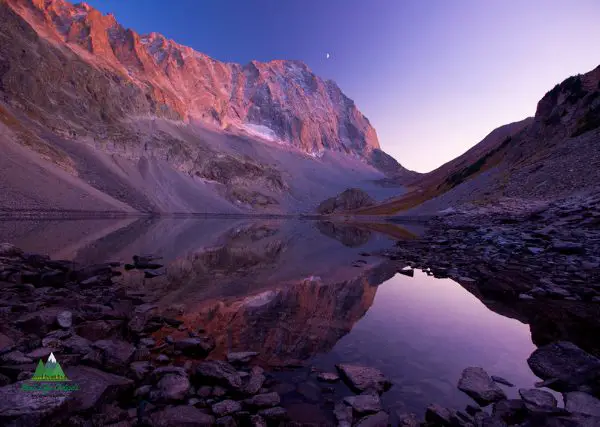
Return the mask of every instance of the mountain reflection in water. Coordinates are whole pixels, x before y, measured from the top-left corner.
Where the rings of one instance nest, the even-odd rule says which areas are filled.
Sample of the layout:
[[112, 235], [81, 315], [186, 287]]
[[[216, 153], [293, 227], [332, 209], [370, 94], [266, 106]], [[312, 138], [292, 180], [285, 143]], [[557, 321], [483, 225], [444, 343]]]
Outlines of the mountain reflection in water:
[[[390, 248], [396, 239], [413, 237], [410, 231], [391, 224], [362, 224], [264, 219], [145, 219], [0, 222], [0, 240], [9, 241], [30, 251], [45, 253], [55, 258], [72, 258], [85, 264], [116, 260], [126, 262], [135, 254], [153, 254], [163, 257], [167, 275], [146, 281], [139, 271], [126, 272], [121, 279], [128, 286], [150, 290], [162, 314], [182, 320], [189, 329], [202, 329], [216, 340], [217, 346], [210, 357], [222, 359], [228, 351], [258, 351], [258, 362], [269, 368], [305, 365], [289, 374], [281, 372], [281, 381], [287, 384], [286, 405], [301, 405], [323, 398], [320, 386], [310, 373], [309, 366], [331, 371], [336, 363], [352, 362], [380, 368], [395, 384], [383, 397], [387, 408], [421, 412], [431, 401], [455, 408], [468, 403], [468, 398], [455, 388], [461, 370], [468, 366], [481, 366], [492, 374], [505, 376], [520, 387], [531, 387], [536, 379], [526, 366], [526, 358], [534, 349], [527, 324], [495, 314], [458, 284], [448, 279], [435, 279], [419, 272], [412, 278], [396, 274], [399, 266], [376, 254]], [[349, 392], [342, 384], [334, 385], [341, 397]], [[170, 334], [174, 339], [185, 333], [174, 329]]]

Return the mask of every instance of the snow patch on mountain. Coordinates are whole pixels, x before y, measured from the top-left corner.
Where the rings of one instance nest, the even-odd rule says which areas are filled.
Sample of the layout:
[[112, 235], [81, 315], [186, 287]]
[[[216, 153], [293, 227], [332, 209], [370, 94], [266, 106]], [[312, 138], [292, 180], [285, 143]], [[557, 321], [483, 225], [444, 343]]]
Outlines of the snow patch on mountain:
[[249, 123], [245, 123], [240, 127], [246, 132], [254, 136], [262, 138], [272, 142], [274, 142], [278, 139], [276, 133], [272, 129], [267, 126], [256, 124]]

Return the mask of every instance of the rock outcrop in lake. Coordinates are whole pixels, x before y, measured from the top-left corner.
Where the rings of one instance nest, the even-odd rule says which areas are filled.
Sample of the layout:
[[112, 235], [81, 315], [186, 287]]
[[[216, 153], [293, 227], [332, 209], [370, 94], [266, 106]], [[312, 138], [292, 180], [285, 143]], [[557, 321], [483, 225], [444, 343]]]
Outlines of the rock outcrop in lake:
[[330, 214], [347, 212], [366, 207], [373, 206], [376, 202], [369, 194], [362, 190], [357, 188], [349, 188], [337, 196], [328, 199], [322, 202], [317, 208], [317, 212], [320, 214]]

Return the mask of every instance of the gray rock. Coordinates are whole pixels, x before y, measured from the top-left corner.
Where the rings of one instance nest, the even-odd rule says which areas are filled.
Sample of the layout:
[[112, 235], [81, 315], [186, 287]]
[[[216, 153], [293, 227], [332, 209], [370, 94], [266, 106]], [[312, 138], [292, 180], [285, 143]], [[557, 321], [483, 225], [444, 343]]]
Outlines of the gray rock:
[[34, 361], [40, 359], [48, 357], [53, 350], [52, 348], [42, 347], [34, 350], [25, 355], [27, 357], [34, 360]]
[[212, 410], [215, 415], [219, 417], [231, 415], [242, 410], [242, 406], [240, 402], [232, 400], [225, 400], [212, 405]]
[[137, 361], [139, 362], [134, 362], [130, 364], [130, 369], [135, 379], [141, 381], [148, 377], [153, 370], [154, 369], [151, 363], [147, 361]]
[[525, 294], [520, 294], [518, 298], [521, 300], [535, 300], [535, 297], [531, 296], [533, 295]]
[[345, 397], [344, 402], [352, 407], [356, 413], [362, 415], [371, 413], [375, 413], [381, 411], [382, 407], [380, 397], [376, 394], [361, 394], [363, 395]]
[[154, 347], [156, 345], [156, 341], [154, 339], [150, 338], [143, 338], [141, 339], [140, 340], [140, 345], [150, 348]]
[[600, 400], [584, 392], [575, 391], [573, 392], [564, 393], [565, 408], [568, 412], [600, 417]]
[[103, 368], [118, 373], [126, 372], [135, 352], [135, 347], [129, 343], [124, 341], [113, 339], [115, 340], [100, 340], [93, 343], [93, 348], [99, 350], [102, 357]]
[[494, 382], [510, 387], [514, 387], [514, 384], [502, 377], [492, 375], [491, 378]]
[[527, 410], [525, 404], [522, 400], [518, 399], [510, 399], [508, 400], [502, 400], [494, 404], [493, 411], [492, 413], [494, 417], [502, 420], [508, 424], [518, 424], [525, 420], [527, 414]]
[[355, 390], [362, 392], [368, 390], [374, 390], [380, 394], [387, 390], [391, 387], [391, 382], [384, 376], [382, 372], [375, 368], [368, 367], [350, 364], [340, 364], [335, 366], [341, 374], [342, 378], [346, 381], [349, 386]]
[[259, 411], [259, 415], [269, 421], [279, 421], [287, 419], [287, 410], [281, 407], [274, 407], [272, 408], [264, 409]]
[[10, 257], [8, 258], [17, 257], [23, 255], [23, 251], [15, 246], [9, 243], [0, 243], [0, 257]]
[[215, 343], [213, 339], [208, 337], [199, 337], [195, 338], [188, 338], [180, 340], [174, 342], [174, 348], [179, 351], [180, 351], [185, 355], [191, 357], [198, 357], [203, 358], [207, 356], [215, 347]]
[[79, 354], [86, 354], [91, 351], [92, 343], [88, 340], [78, 335], [73, 335], [68, 338], [62, 342], [62, 347], [64, 351], [68, 353]]
[[373, 205], [377, 202], [365, 192], [357, 188], [349, 188], [335, 197], [330, 198], [322, 202], [317, 208], [317, 212], [320, 214], [327, 214], [343, 212]]
[[252, 417], [251, 415], [250, 422], [252, 427], [267, 427], [267, 424], [263, 417], [262, 417], [259, 415], [253, 415]]
[[244, 392], [248, 394], [255, 394], [259, 392], [263, 385], [266, 379], [266, 377], [261, 373], [255, 374], [257, 373], [251, 373], [247, 383], [244, 388]]
[[351, 407], [343, 403], [337, 403], [334, 408], [334, 414], [336, 418], [338, 423], [338, 427], [351, 427], [353, 420], [353, 411]]
[[78, 390], [69, 394], [69, 410], [72, 412], [81, 412], [100, 407], [102, 403], [113, 401], [133, 390], [133, 381], [129, 379], [92, 368], [84, 366], [74, 366], [65, 369], [65, 373], [72, 383], [80, 385]]
[[596, 375], [600, 372], [600, 359], [589, 354], [572, 343], [564, 341], [560, 341], [540, 347], [534, 351], [527, 361], [529, 366], [535, 375], [543, 379], [557, 379], [549, 387], [561, 391], [573, 391], [577, 390], [579, 386], [593, 380]]
[[450, 425], [453, 412], [449, 409], [436, 404], [432, 404], [427, 407], [425, 416], [425, 420], [430, 423], [437, 424], [444, 426]]
[[259, 394], [254, 396], [251, 398], [245, 400], [244, 404], [252, 408], [264, 408], [273, 407], [279, 405], [281, 401], [279, 394], [275, 392], [271, 392], [269, 393]]
[[555, 397], [550, 393], [546, 391], [537, 389], [519, 389], [519, 394], [524, 401], [529, 404], [544, 407], [557, 407], [557, 401]]
[[7, 364], [28, 364], [33, 362], [33, 359], [24, 355], [21, 351], [16, 350], [5, 354], [0, 357], [0, 362]]
[[171, 373], [163, 376], [158, 383], [157, 386], [161, 394], [162, 399], [169, 401], [179, 401], [184, 400], [190, 388], [190, 383], [187, 375], [183, 375]]
[[144, 397], [148, 395], [150, 393], [152, 386], [148, 385], [144, 385], [135, 390], [134, 395], [134, 397]]
[[326, 372], [328, 373], [319, 373], [317, 377], [318, 381], [329, 382], [335, 382], [339, 381], [340, 378], [338, 374], [334, 373], [330, 373]]
[[73, 322], [72, 321], [72, 316], [73, 318], [72, 312], [68, 311], [61, 311], [57, 316], [57, 322], [59, 326], [65, 329], [67, 329], [71, 327]]
[[388, 427], [389, 423], [389, 416], [386, 412], [382, 411], [372, 415], [367, 416], [361, 419], [356, 423], [356, 427]]
[[159, 354], [156, 358], [156, 361], [159, 363], [167, 363], [171, 360], [170, 359], [167, 355], [163, 354]]
[[238, 425], [234, 418], [231, 416], [226, 416], [224, 417], [218, 418], [216, 421], [216, 425], [220, 427], [237, 427]]
[[397, 413], [397, 417], [399, 422], [397, 427], [420, 427], [421, 423], [421, 422], [416, 415], [417, 414], [411, 413]]
[[[0, 388], [0, 424], [7, 426], [11, 425], [20, 426], [39, 426], [43, 420], [53, 415], [66, 406], [69, 393], [59, 394], [54, 393], [50, 394], [36, 393], [22, 391], [22, 387], [30, 383], [24, 381], [11, 384]], [[14, 419], [18, 419], [18, 423], [15, 423]]]
[[459, 381], [458, 386], [459, 390], [463, 391], [481, 405], [487, 405], [506, 398], [504, 391], [491, 379], [485, 370], [479, 367], [470, 367], [463, 370], [462, 375]]
[[215, 424], [215, 418], [192, 406], [186, 405], [180, 406], [170, 406], [152, 414], [151, 418], [153, 427], [209, 427]]
[[208, 381], [226, 386], [235, 389], [240, 389], [242, 385], [241, 377], [234, 367], [227, 363], [222, 361], [206, 361], [199, 364], [197, 369], [196, 374], [199, 379]]
[[564, 254], [581, 254], [585, 253], [585, 248], [582, 244], [578, 243], [555, 240], [552, 244], [552, 249], [557, 252]]
[[253, 358], [260, 354], [257, 352], [245, 351], [247, 352], [236, 352], [228, 353], [227, 356], [227, 360], [228, 362], [233, 364], [238, 363], [246, 363], [250, 362]]

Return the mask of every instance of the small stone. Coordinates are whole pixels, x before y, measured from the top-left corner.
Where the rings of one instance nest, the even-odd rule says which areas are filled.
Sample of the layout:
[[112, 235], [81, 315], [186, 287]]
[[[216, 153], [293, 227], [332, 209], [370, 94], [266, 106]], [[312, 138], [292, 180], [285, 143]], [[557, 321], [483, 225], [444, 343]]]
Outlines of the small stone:
[[259, 411], [259, 415], [269, 421], [279, 421], [287, 419], [287, 410], [281, 407], [274, 407], [272, 408], [264, 409]]
[[425, 416], [425, 420], [430, 423], [439, 424], [445, 426], [451, 424], [452, 411], [439, 405], [435, 404], [432, 404], [427, 407]]
[[514, 384], [502, 377], [492, 375], [491, 378], [494, 382], [510, 387], [514, 387]]
[[250, 417], [251, 426], [254, 427], [267, 427], [267, 424], [265, 420], [259, 415], [254, 415]]
[[466, 408], [466, 412], [470, 415], [473, 416], [478, 413], [482, 412], [482, 410], [480, 407], [469, 404]]
[[328, 382], [335, 382], [339, 381], [340, 378], [338, 374], [326, 372], [327, 373], [322, 373], [318, 374], [317, 378], [319, 381]]
[[384, 376], [382, 372], [375, 368], [368, 367], [350, 364], [338, 364], [336, 367], [350, 387], [361, 392], [368, 390], [375, 390], [380, 394], [387, 390], [391, 387], [391, 382]]
[[241, 389], [242, 381], [239, 375], [233, 366], [223, 361], [207, 361], [199, 364], [196, 371], [196, 375], [202, 380], [212, 381], [214, 383], [221, 384], [236, 389]]
[[218, 417], [226, 416], [227, 415], [231, 415], [242, 410], [241, 403], [233, 400], [225, 400], [220, 402], [213, 405], [212, 408], [213, 413]]
[[147, 396], [150, 392], [152, 387], [149, 385], [144, 385], [135, 390], [134, 395], [136, 397], [143, 397]]
[[248, 394], [255, 394], [259, 392], [267, 378], [261, 373], [258, 374], [252, 373], [245, 387], [244, 388], [244, 392]]
[[273, 407], [279, 405], [281, 400], [279, 394], [275, 392], [268, 393], [260, 394], [253, 396], [252, 398], [244, 400], [244, 404], [250, 407], [255, 408], [262, 408]]
[[167, 363], [171, 360], [170, 359], [167, 355], [163, 354], [161, 354], [156, 357], [156, 361], [159, 363]]
[[493, 416], [501, 419], [508, 424], [512, 425], [515, 424], [519, 424], [524, 421], [527, 415], [527, 409], [525, 404], [522, 400], [518, 399], [512, 399], [508, 400], [503, 400], [495, 403], [493, 409]]
[[531, 296], [533, 295], [525, 294], [519, 294], [519, 299], [522, 300], [535, 300], [535, 297]]
[[72, 312], [68, 311], [63, 311], [57, 314], [57, 322], [59, 326], [65, 329], [69, 329], [72, 325], [72, 316], [73, 318]]
[[23, 251], [15, 246], [9, 243], [0, 243], [0, 257], [18, 257], [22, 255], [23, 255]]
[[381, 411], [382, 407], [380, 397], [376, 394], [364, 394], [362, 395], [345, 397], [344, 402], [349, 405], [359, 414], [364, 414], [375, 413]]
[[154, 347], [156, 345], [156, 341], [154, 339], [150, 338], [143, 338], [141, 339], [140, 340], [140, 345], [150, 348]]
[[1, 361], [7, 364], [28, 364], [33, 362], [33, 359], [26, 356], [20, 351], [13, 351], [0, 356], [0, 361]]
[[506, 398], [504, 391], [490, 378], [486, 371], [479, 367], [469, 367], [464, 370], [458, 384], [458, 388], [476, 401], [479, 405], [486, 405]]
[[153, 427], [209, 427], [214, 425], [215, 421], [214, 417], [204, 413], [203, 411], [192, 406], [186, 405], [179, 406], [169, 406], [159, 411], [153, 413], [151, 417]]
[[257, 352], [245, 351], [247, 352], [236, 352], [228, 353], [227, 356], [227, 360], [228, 362], [233, 364], [238, 363], [248, 363], [255, 357], [259, 355], [259, 353]]
[[382, 411], [372, 415], [367, 416], [361, 419], [357, 422], [356, 427], [389, 427], [389, 416], [386, 412]]
[[414, 413], [397, 413], [397, 415], [399, 422], [398, 427], [420, 427], [421, 423], [420, 421]]
[[334, 408], [334, 414], [338, 422], [338, 427], [351, 427], [353, 420], [353, 412], [351, 407], [342, 403], [337, 403]]
[[523, 400], [527, 403], [538, 406], [543, 407], [557, 407], [557, 401], [555, 397], [549, 392], [537, 389], [519, 389], [519, 394]]
[[167, 374], [162, 377], [158, 383], [157, 386], [161, 393], [161, 397], [165, 400], [170, 401], [179, 401], [185, 399], [190, 387], [190, 383], [187, 375], [171, 374]]
[[212, 394], [212, 387], [208, 386], [200, 386], [197, 391], [197, 395], [201, 397], [206, 398], [210, 397]]
[[220, 427], [237, 427], [238, 425], [235, 420], [232, 416], [225, 416], [227, 417], [222, 417], [217, 419], [216, 421], [216, 425]]

